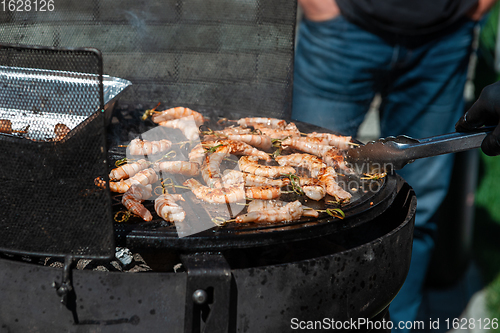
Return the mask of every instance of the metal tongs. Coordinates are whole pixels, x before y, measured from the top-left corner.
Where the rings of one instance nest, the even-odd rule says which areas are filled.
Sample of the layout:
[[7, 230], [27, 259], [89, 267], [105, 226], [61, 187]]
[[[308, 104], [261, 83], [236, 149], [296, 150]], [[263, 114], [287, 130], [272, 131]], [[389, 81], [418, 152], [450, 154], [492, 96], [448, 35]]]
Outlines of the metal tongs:
[[411, 163], [417, 159], [439, 155], [464, 151], [481, 147], [481, 144], [486, 135], [492, 132], [495, 127], [490, 126], [481, 128], [471, 132], [458, 132], [420, 139], [415, 139], [407, 136], [389, 137], [369, 142], [367, 144], [349, 149], [346, 153], [346, 162], [358, 172], [362, 173], [387, 172], [394, 170], [402, 169], [406, 164]]

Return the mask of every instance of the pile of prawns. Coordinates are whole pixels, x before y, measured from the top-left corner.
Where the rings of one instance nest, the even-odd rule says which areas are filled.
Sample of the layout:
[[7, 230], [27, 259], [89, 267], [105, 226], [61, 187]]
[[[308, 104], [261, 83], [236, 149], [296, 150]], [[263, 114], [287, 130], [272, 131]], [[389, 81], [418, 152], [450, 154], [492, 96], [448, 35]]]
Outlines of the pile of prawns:
[[[318, 217], [318, 211], [305, 206], [298, 200], [291, 202], [278, 201], [284, 187], [290, 185], [311, 200], [320, 201], [328, 194], [341, 204], [349, 202], [351, 195], [337, 184], [337, 171], [350, 172], [343, 158], [342, 151], [350, 147], [352, 137], [321, 133], [301, 134], [294, 123], [274, 118], [249, 117], [226, 122], [233, 123], [221, 130], [200, 131], [200, 126], [208, 120], [200, 113], [184, 107], [175, 107], [163, 111], [147, 110], [142, 119], [152, 116], [152, 121], [160, 126], [178, 129], [195, 146], [189, 151], [188, 160], [148, 162], [145, 158], [115, 168], [109, 173], [111, 191], [123, 193], [122, 202], [129, 212], [139, 216], [146, 221], [152, 221], [151, 212], [141, 203], [151, 197], [153, 192], [152, 185], [159, 180], [158, 173], [181, 174], [190, 178], [183, 182], [184, 186], [190, 189], [197, 199], [212, 204], [226, 204], [250, 200], [246, 213], [238, 216], [233, 221], [238, 223], [251, 222], [273, 222], [298, 220], [302, 216]], [[170, 222], [183, 222], [187, 214], [177, 201], [185, 201], [181, 194], [170, 194], [164, 190], [154, 201], [155, 212], [163, 219]], [[140, 157], [168, 152], [172, 147], [172, 142], [168, 140], [150, 141], [134, 138], [127, 147], [130, 155]], [[226, 170], [221, 173], [221, 162], [230, 155], [238, 155], [238, 170]]]

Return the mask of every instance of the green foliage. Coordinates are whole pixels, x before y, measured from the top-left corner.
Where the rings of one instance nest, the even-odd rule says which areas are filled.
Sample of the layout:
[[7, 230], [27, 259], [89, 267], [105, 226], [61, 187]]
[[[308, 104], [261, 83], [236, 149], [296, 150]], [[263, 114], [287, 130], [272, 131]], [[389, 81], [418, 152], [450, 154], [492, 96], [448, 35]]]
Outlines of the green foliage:
[[[485, 279], [488, 284], [486, 288], [486, 306], [491, 318], [500, 318], [500, 210], [500, 157], [491, 157], [481, 154], [481, 167], [478, 188], [476, 192], [475, 240], [474, 245], [475, 255], [483, 273]], [[500, 332], [499, 328], [496, 332]]]
[[[476, 192], [476, 212], [474, 236], [474, 252], [487, 284], [486, 291], [486, 306], [491, 318], [500, 318], [500, 199], [500, 157], [488, 157], [482, 153], [478, 188]], [[485, 86], [500, 80], [500, 74], [494, 68], [500, 10], [500, 2], [497, 2], [490, 12], [488, 17], [481, 29], [479, 40], [478, 53], [475, 75], [475, 93], [477, 98]], [[500, 328], [492, 331], [500, 333]]]
[[474, 81], [476, 98], [478, 97], [482, 89], [486, 86], [500, 80], [500, 74], [495, 69], [495, 53], [497, 38], [500, 9], [500, 2], [497, 2], [491, 10], [486, 20], [482, 26], [479, 38], [478, 53]]
[[[500, 320], [500, 275], [498, 275], [497, 279], [490, 284], [487, 288], [486, 301], [486, 306], [489, 313], [489, 318], [494, 319], [492, 318], [497, 318], [497, 320]], [[491, 333], [496, 332], [496, 333], [500, 332], [500, 326], [496, 329], [492, 329]]]
[[481, 161], [483, 169], [481, 173], [481, 176], [476, 193], [476, 206], [482, 207], [488, 211], [492, 221], [500, 224], [500, 157], [489, 157], [481, 153]]
[[494, 7], [490, 10], [489, 14], [484, 24], [481, 28], [480, 38], [479, 43], [479, 48], [480, 52], [489, 54], [494, 55], [495, 50], [496, 46], [497, 32], [498, 22], [500, 3], [497, 2]]

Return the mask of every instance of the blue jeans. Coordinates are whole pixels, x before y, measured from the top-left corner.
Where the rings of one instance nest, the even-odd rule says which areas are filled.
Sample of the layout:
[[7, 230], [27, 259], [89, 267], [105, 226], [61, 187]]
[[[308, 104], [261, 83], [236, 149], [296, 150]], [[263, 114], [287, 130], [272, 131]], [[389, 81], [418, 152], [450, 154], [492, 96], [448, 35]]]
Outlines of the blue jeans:
[[[368, 32], [349, 22], [341, 16], [332, 20], [320, 23], [303, 20], [299, 27], [295, 59], [292, 119], [315, 124], [346, 135], [355, 136], [376, 93], [381, 94], [380, 119], [382, 137], [405, 134], [415, 138], [421, 138], [453, 132], [455, 123], [464, 112], [463, 94], [475, 23], [471, 21], [463, 21], [454, 29], [444, 34], [431, 38], [407, 39], [396, 36], [381, 36]], [[416, 161], [399, 172], [414, 189], [418, 200], [412, 258], [407, 280], [389, 309], [395, 325], [400, 321], [411, 321], [415, 319], [421, 302], [423, 284], [434, 245], [435, 223], [431, 219], [445, 197], [450, 180], [453, 161], [453, 155], [445, 155]]]

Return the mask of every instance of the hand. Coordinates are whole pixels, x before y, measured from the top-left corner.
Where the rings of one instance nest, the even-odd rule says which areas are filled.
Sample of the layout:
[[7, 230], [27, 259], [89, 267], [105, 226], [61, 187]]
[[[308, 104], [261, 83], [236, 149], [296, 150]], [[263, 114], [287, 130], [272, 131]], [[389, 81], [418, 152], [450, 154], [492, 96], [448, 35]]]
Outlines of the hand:
[[298, 0], [298, 4], [299, 4], [306, 18], [309, 20], [318, 22], [325, 21], [332, 19], [338, 16], [340, 12], [335, 0]]
[[475, 21], [478, 21], [493, 7], [497, 0], [478, 0], [477, 2], [466, 14], [469, 18]]
[[478, 99], [460, 120], [456, 123], [455, 128], [458, 131], [469, 131], [480, 127], [484, 125], [497, 125], [493, 132], [486, 136], [482, 143], [481, 148], [486, 155], [493, 156], [500, 154], [500, 81], [484, 87]]

